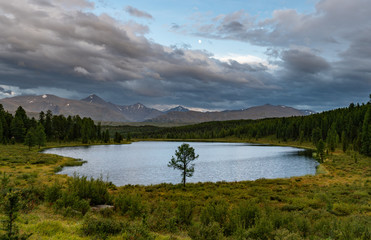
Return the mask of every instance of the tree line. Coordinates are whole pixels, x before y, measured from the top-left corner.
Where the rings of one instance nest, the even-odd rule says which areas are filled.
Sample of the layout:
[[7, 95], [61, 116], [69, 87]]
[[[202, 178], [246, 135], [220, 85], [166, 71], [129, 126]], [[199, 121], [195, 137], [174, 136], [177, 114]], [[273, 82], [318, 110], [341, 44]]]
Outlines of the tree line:
[[79, 116], [70, 116], [66, 117], [62, 115], [53, 115], [49, 109], [46, 113], [40, 112], [38, 119], [28, 117], [24, 109], [20, 105], [14, 115], [4, 110], [3, 106], [0, 103], [0, 142], [4, 144], [15, 143], [24, 143], [30, 147], [37, 145], [42, 147], [48, 141], [56, 141], [60, 142], [75, 141], [81, 141], [82, 143], [101, 142], [110, 142], [110, 136], [108, 131], [101, 131], [101, 127], [99, 123], [97, 126], [91, 118], [82, 118]]
[[371, 157], [371, 102], [366, 104], [351, 104], [347, 107], [310, 115], [293, 117], [264, 119], [260, 120], [241, 120], [208, 122], [192, 125], [178, 127], [164, 128], [153, 127], [149, 132], [149, 126], [145, 126], [132, 131], [130, 127], [123, 127], [121, 132], [124, 134], [131, 132], [132, 137], [146, 139], [150, 138], [173, 139], [210, 139], [237, 138], [248, 141], [253, 139], [257, 140], [261, 138], [271, 137], [284, 142], [286, 141], [311, 142], [318, 148], [332, 151], [340, 147], [344, 152], [350, 149]]

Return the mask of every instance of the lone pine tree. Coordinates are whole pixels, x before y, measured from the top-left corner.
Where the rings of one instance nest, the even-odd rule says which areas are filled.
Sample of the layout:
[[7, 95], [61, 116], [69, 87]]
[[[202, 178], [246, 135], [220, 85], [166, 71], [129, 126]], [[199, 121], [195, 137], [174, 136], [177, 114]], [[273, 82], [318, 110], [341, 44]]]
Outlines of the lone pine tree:
[[194, 148], [192, 147], [188, 144], [183, 143], [182, 145], [177, 148], [179, 149], [175, 151], [175, 153], [176, 159], [173, 155], [171, 160], [168, 164], [168, 167], [172, 167], [172, 168], [181, 170], [182, 180], [183, 185], [185, 188], [186, 178], [187, 177], [192, 177], [194, 172], [194, 164], [192, 164], [193, 161], [199, 157], [199, 155], [195, 155]]

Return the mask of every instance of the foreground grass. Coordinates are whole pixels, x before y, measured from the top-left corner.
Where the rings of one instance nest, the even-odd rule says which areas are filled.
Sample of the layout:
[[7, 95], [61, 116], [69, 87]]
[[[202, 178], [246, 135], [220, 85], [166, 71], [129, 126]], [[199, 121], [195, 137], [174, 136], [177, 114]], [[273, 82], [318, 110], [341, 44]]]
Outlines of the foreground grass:
[[[253, 181], [225, 183], [227, 182], [187, 184], [186, 190], [180, 185], [164, 184], [149, 186], [129, 186], [118, 187], [107, 185], [115, 206], [114, 210], [103, 211], [99, 213], [89, 211], [85, 215], [67, 208], [63, 210], [57, 208], [55, 203], [45, 201], [45, 190], [57, 183], [66, 190], [68, 176], [54, 174], [63, 166], [82, 164], [74, 159], [39, 153], [37, 148], [30, 150], [22, 145], [0, 145], [0, 171], [9, 177], [9, 184], [26, 192], [24, 207], [17, 223], [22, 232], [33, 233], [30, 239], [180, 239], [215, 239], [371, 239], [371, 159], [354, 153], [343, 153], [339, 150], [329, 155], [319, 169], [317, 175], [270, 180], [264, 179]], [[299, 144], [295, 142], [280, 143], [270, 139], [264, 139], [259, 143], [267, 143], [312, 148], [310, 143]], [[106, 230], [102, 227], [96, 233], [96, 226], [106, 226], [111, 226]], [[50, 144], [46, 147], [58, 147], [62, 144]], [[102, 235], [99, 231], [108, 231], [108, 233]], [[237, 141], [235, 138], [228, 141]], [[77, 145], [72, 143], [67, 146]]]

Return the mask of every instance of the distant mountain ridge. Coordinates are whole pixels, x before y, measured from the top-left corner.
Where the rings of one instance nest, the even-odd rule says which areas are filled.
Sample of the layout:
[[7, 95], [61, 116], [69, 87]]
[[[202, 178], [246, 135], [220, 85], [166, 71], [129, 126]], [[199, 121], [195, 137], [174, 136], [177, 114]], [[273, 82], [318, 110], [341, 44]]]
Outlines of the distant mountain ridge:
[[177, 106], [166, 111], [162, 111], [152, 108], [147, 107], [141, 103], [137, 103], [132, 105], [118, 105], [107, 101], [94, 94], [80, 100], [74, 100], [63, 98], [48, 94], [36, 96], [19, 96], [8, 98], [0, 99], [0, 104], [2, 104], [7, 111], [15, 112], [18, 106], [22, 106], [26, 112], [35, 116], [40, 112], [51, 110], [54, 115], [79, 115], [82, 117], [89, 117], [96, 121], [119, 122], [150, 122], [173, 123], [196, 123], [210, 121], [219, 121], [245, 119], [256, 119], [278, 117], [284, 117], [308, 115], [315, 112], [308, 110], [299, 110], [291, 107], [283, 106], [275, 106], [267, 104], [266, 105], [253, 107], [241, 110], [230, 110], [215, 112], [202, 112], [194, 111], [182, 106]]
[[179, 106], [172, 108], [166, 111], [165, 112], [165, 113], [174, 112], [186, 112], [190, 111], [189, 109], [179, 105]]
[[170, 112], [164, 115], [149, 120], [147, 121], [154, 122], [174, 122], [193, 123], [197, 123], [211, 121], [223, 121], [230, 120], [251, 119], [255, 119], [270, 118], [279, 117], [302, 116], [307, 114], [300, 110], [291, 107], [283, 106], [274, 106], [269, 104], [265, 104], [267, 105], [258, 106], [245, 109], [241, 110], [229, 110], [218, 112], [199, 112], [195, 111], [181, 112]]

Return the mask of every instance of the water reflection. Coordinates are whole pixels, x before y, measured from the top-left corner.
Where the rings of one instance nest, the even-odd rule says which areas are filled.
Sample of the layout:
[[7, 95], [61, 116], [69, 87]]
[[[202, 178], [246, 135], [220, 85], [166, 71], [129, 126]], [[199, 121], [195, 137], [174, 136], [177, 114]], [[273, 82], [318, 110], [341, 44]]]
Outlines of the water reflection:
[[[200, 142], [190, 142], [189, 144], [195, 148], [195, 152], [200, 156], [195, 162], [195, 172], [192, 178], [187, 179], [188, 182], [205, 182], [230, 181], [255, 180], [261, 178], [281, 178], [314, 174], [318, 163], [311, 158], [312, 154], [305, 150], [289, 147], [270, 146], [241, 143], [222, 143]], [[75, 158], [79, 158], [88, 161], [83, 166], [75, 167], [66, 167], [59, 173], [71, 175], [75, 173], [91, 177], [108, 176], [110, 181], [119, 186], [129, 184], [141, 184], [145, 185], [165, 183], [180, 183], [180, 172], [166, 166], [181, 142], [136, 142], [128, 145], [108, 145], [81, 147], [74, 147], [50, 149], [45, 151], [45, 153], [51, 153]]]

